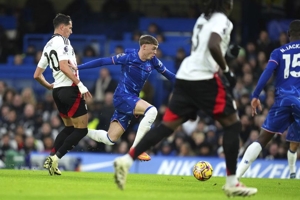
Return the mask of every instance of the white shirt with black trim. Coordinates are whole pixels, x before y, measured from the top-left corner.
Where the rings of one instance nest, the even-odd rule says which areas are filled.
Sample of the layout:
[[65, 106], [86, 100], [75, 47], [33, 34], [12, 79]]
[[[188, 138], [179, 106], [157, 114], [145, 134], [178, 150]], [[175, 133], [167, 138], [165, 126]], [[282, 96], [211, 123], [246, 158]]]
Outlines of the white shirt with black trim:
[[[59, 61], [64, 60], [68, 60], [74, 64], [75, 65], [77, 65], [76, 58], [73, 48], [70, 43], [69, 39], [55, 33], [45, 46], [40, 60], [38, 64], [38, 67], [45, 69], [46, 69], [48, 65], [49, 65], [52, 70], [53, 74], [54, 82], [54, 88], [61, 87], [70, 86], [73, 84], [72, 80], [67, 77], [60, 69], [59, 66]], [[75, 76], [79, 77], [78, 71], [76, 71], [72, 69]]]
[[176, 75], [176, 78], [186, 80], [203, 80], [212, 79], [214, 75], [219, 69], [219, 67], [216, 62], [213, 58], [209, 50], [208, 45], [211, 33], [216, 33], [220, 36], [222, 40], [220, 46], [223, 56], [225, 56], [230, 40], [230, 35], [233, 28], [232, 22], [228, 19], [226, 15], [222, 13], [216, 12], [211, 15], [209, 19], [205, 18], [203, 13], [197, 20], [193, 28], [192, 45], [191, 55], [185, 58], [182, 63]]

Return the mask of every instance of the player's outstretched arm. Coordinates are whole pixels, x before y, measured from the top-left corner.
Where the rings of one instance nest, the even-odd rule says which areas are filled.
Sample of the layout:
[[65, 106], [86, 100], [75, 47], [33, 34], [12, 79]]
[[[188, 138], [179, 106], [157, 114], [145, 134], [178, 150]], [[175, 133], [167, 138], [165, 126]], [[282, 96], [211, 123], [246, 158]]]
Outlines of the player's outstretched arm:
[[107, 57], [103, 58], [99, 58], [85, 63], [77, 66], [77, 67], [79, 70], [86, 69], [94, 68], [99, 67], [106, 65], [113, 65], [114, 63], [112, 59], [112, 57]]
[[156, 57], [154, 57], [151, 61], [152, 64], [156, 70], [169, 80], [173, 83], [174, 83], [176, 78], [174, 73], [173, 73], [167, 69], [161, 61]]
[[176, 78], [175, 79], [175, 74], [170, 71], [167, 69], [166, 68], [164, 72], [162, 72], [162, 75], [172, 82], [173, 83], [174, 83]]

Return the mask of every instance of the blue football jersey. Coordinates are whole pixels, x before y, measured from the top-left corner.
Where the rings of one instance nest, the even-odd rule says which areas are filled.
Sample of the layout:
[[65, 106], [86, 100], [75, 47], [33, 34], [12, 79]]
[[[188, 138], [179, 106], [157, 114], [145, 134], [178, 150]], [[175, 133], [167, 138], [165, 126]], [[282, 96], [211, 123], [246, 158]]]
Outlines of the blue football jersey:
[[121, 75], [118, 86], [115, 91], [115, 95], [121, 95], [125, 93], [128, 94], [132, 94], [138, 96], [148, 78], [153, 70], [156, 69], [159, 73], [163, 73], [166, 69], [166, 68], [158, 58], [154, 57], [150, 60], [143, 61], [139, 58], [138, 54], [138, 50], [134, 49], [126, 49], [125, 52], [112, 57], [114, 64], [121, 65]]
[[276, 62], [277, 66], [274, 71], [275, 79], [275, 89], [276, 87], [275, 93], [276, 97], [281, 97], [289, 95], [299, 96], [300, 82], [300, 41], [296, 41], [284, 45], [279, 48], [275, 49], [271, 54], [269, 62]]

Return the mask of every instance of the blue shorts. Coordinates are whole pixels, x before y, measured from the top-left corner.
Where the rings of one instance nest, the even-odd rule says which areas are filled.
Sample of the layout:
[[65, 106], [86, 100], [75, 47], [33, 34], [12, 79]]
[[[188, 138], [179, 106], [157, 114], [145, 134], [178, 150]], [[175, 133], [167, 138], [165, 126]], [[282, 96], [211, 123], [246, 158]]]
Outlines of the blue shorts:
[[298, 124], [294, 122], [295, 123], [291, 123], [293, 124], [289, 127], [288, 132], [286, 136], [286, 141], [292, 142], [296, 142], [300, 143], [300, 125], [298, 125]]
[[268, 131], [270, 132], [282, 134], [292, 123], [296, 121], [299, 125], [300, 119], [300, 102], [298, 98], [291, 96], [289, 96], [284, 98], [276, 100], [271, 108], [268, 113], [267, 117], [262, 126], [263, 129]]
[[130, 124], [131, 120], [134, 115], [134, 110], [136, 106], [136, 104], [140, 99], [139, 97], [132, 95], [127, 95], [121, 94], [123, 95], [115, 95], [113, 101], [115, 109], [115, 111], [111, 119], [111, 121], [118, 121], [121, 125], [123, 127], [124, 131], [127, 129]]

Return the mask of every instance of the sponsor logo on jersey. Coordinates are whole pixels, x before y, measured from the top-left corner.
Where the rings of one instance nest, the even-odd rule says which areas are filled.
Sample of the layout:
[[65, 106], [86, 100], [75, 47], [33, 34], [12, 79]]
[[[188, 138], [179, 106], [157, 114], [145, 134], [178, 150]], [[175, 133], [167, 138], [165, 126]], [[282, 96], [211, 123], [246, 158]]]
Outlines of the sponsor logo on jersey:
[[125, 55], [125, 53], [121, 53], [116, 55], [117, 58], [121, 57]]
[[64, 49], [65, 52], [68, 52], [68, 46], [65, 46]]

